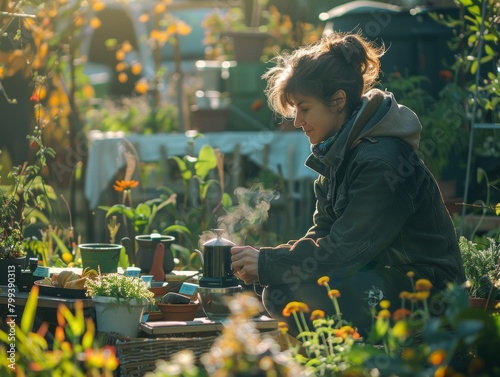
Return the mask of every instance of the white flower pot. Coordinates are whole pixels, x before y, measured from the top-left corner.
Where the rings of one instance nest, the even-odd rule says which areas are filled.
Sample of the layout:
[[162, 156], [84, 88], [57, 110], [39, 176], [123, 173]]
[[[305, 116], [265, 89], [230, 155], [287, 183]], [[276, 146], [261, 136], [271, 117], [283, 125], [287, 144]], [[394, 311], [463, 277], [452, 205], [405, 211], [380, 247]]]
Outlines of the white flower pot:
[[134, 299], [130, 300], [117, 302], [116, 298], [101, 296], [95, 296], [93, 299], [95, 307], [97, 327], [98, 331], [103, 332], [115, 332], [130, 337], [136, 337], [139, 332], [139, 326], [147, 301]]

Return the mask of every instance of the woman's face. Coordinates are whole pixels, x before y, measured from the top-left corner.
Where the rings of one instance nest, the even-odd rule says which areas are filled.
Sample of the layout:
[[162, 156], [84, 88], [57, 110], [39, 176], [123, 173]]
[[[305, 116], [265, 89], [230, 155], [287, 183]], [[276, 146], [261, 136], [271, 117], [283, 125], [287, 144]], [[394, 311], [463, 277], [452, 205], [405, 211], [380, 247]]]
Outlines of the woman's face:
[[316, 144], [325, 140], [336, 133], [340, 129], [346, 118], [344, 109], [345, 99], [338, 91], [332, 98], [332, 106], [326, 106], [322, 101], [315, 97], [297, 94], [292, 97], [296, 114], [295, 116], [294, 125], [297, 128], [302, 128], [309, 140], [311, 144]]

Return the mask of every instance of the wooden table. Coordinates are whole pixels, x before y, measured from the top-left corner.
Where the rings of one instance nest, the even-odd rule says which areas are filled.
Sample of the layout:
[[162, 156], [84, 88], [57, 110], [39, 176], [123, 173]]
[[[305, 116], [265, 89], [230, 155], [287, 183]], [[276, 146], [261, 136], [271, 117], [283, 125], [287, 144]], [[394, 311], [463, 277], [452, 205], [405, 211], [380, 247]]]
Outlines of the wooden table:
[[[85, 317], [95, 318], [94, 304], [92, 299], [68, 298], [39, 295], [38, 298], [34, 327], [34, 332], [44, 322], [49, 325], [49, 334], [47, 334], [48, 340], [50, 341], [57, 325], [57, 310], [59, 305], [63, 304], [71, 310], [75, 309], [76, 302], [82, 302]], [[14, 319], [19, 325], [30, 293], [17, 290], [14, 295], [14, 301], [8, 294], [7, 287], [0, 285], [0, 316], [4, 321], [8, 318]]]

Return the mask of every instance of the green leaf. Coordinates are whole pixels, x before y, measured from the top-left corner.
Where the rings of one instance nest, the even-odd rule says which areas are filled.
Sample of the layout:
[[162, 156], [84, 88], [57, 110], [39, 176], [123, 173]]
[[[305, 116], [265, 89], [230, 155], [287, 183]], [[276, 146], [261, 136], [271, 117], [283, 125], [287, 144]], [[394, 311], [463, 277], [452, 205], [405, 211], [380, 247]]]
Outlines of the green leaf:
[[195, 164], [195, 170], [196, 174], [201, 180], [205, 180], [205, 179], [209, 172], [217, 166], [217, 160], [214, 148], [209, 145], [204, 145], [201, 149], [198, 156], [198, 160]]
[[186, 161], [185, 161], [177, 156], [172, 156], [171, 158], [176, 162], [181, 173], [182, 177], [182, 179], [186, 182], [190, 180], [192, 176], [192, 172], [188, 169]]
[[496, 215], [500, 215], [500, 203], [497, 203], [495, 207], [495, 211]]
[[174, 232], [178, 232], [178, 233], [190, 235], [191, 234], [190, 229], [183, 225], [175, 224], [176, 225], [171, 225], [165, 228], [161, 233], [164, 234], [168, 234]]
[[227, 209], [231, 208], [233, 204], [231, 196], [227, 193], [223, 193], [221, 201], [223, 206], [223, 208]]
[[32, 288], [27, 300], [21, 321], [21, 330], [26, 334], [32, 331], [33, 326], [36, 312], [37, 308], [39, 288], [38, 286], [34, 285]]
[[136, 215], [143, 216], [147, 218], [151, 215], [151, 208], [147, 205], [143, 203], [141, 203], [137, 205], [136, 210]]
[[493, 56], [484, 56], [486, 57], [482, 57], [480, 60], [481, 65], [482, 64], [486, 63], [490, 61], [495, 57]]
[[477, 60], [475, 61], [473, 61], [470, 69], [471, 74], [475, 74], [478, 68], [478, 64]]
[[494, 56], [495, 55], [495, 51], [493, 50], [491, 46], [486, 44], [485, 47], [485, 53], [490, 56]]

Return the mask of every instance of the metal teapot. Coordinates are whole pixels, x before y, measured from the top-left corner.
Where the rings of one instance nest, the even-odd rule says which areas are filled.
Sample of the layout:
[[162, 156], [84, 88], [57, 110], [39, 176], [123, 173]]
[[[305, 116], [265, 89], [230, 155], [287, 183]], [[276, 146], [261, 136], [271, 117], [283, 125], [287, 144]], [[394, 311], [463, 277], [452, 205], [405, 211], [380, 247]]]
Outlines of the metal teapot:
[[226, 239], [222, 238], [223, 230], [221, 229], [215, 229], [212, 231], [216, 234], [216, 238], [209, 240], [203, 244], [203, 252], [196, 249], [195, 252], [199, 254], [203, 264], [203, 277], [201, 278], [199, 283], [200, 287], [230, 287], [238, 285], [238, 281], [234, 276], [231, 267], [231, 247], [235, 245], [234, 243]]

